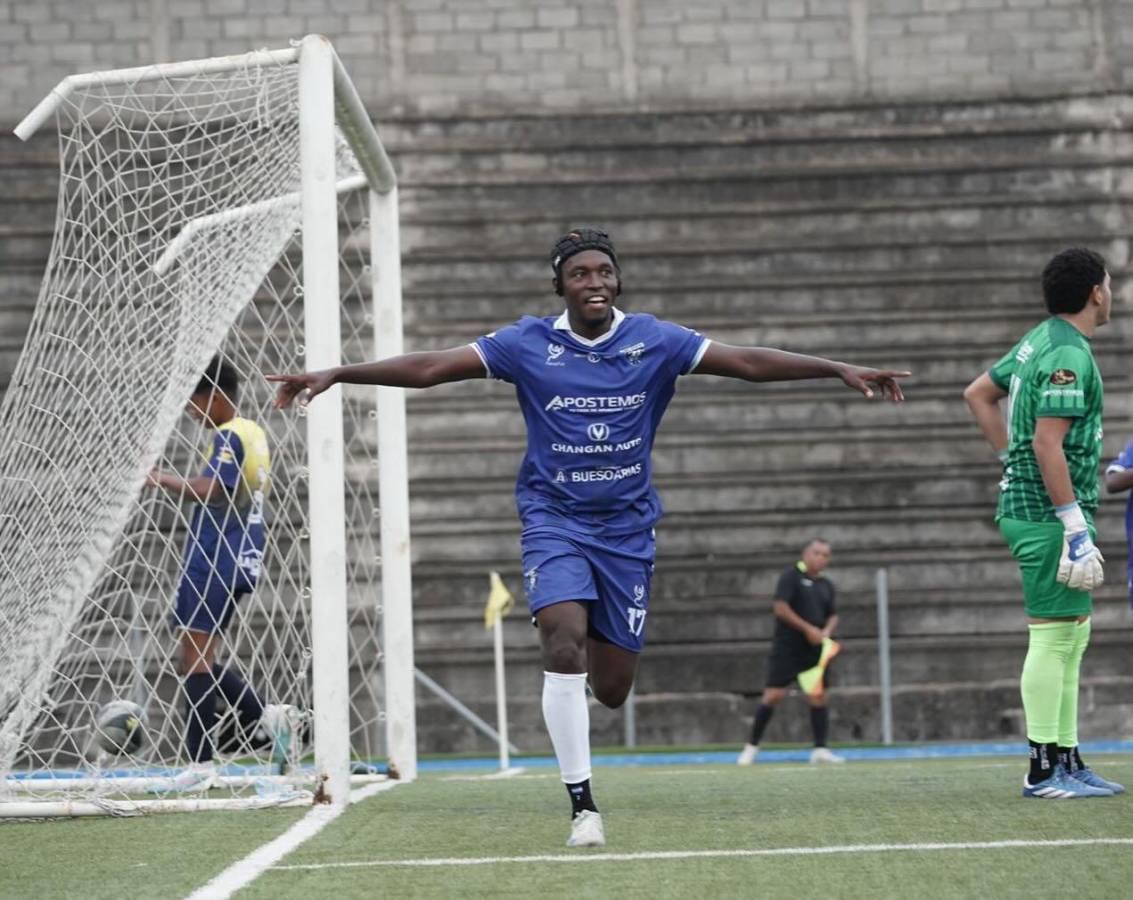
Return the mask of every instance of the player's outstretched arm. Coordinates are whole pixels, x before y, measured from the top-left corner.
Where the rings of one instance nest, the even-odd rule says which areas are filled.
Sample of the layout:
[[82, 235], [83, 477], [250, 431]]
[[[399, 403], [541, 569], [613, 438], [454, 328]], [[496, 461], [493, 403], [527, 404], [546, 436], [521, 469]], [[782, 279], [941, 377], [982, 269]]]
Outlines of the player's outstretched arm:
[[470, 345], [447, 350], [409, 353], [375, 362], [338, 367], [300, 374], [268, 375], [266, 380], [279, 383], [275, 404], [277, 408], [286, 408], [297, 398], [304, 407], [312, 399], [336, 384], [342, 383], [417, 388], [424, 388], [450, 382], [487, 377], [482, 359]]
[[220, 480], [207, 475], [187, 478], [175, 473], [155, 468], [146, 477], [146, 486], [159, 488], [174, 496], [181, 496], [194, 502], [207, 504], [224, 493], [224, 487]]
[[1000, 400], [1008, 395], [991, 378], [985, 371], [965, 389], [963, 396], [980, 429], [997, 454], [1004, 454], [1008, 445], [1008, 435], [999, 406]]
[[873, 397], [876, 388], [884, 398], [900, 403], [904, 398], [898, 379], [910, 376], [910, 371], [896, 370], [882, 370], [768, 348], [732, 346], [712, 341], [694, 372], [698, 374], [720, 375], [755, 382], [763, 382], [826, 378], [840, 378], [845, 384], [869, 398]]
[[1133, 469], [1129, 470], [1107, 470], [1105, 474], [1105, 484], [1107, 492], [1111, 494], [1123, 492], [1133, 488]]

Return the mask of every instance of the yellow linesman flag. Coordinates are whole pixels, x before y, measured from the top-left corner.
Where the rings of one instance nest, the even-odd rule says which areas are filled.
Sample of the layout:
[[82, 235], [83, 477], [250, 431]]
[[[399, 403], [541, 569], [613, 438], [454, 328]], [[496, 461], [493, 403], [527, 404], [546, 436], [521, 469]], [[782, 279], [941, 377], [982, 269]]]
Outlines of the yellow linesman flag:
[[514, 599], [497, 572], [493, 571], [490, 574], [490, 591], [484, 611], [485, 629], [491, 629], [498, 618], [505, 616], [512, 608], [514, 604]]
[[797, 679], [800, 686], [806, 694], [815, 697], [821, 697], [825, 694], [824, 675], [829, 662], [841, 651], [841, 645], [827, 636], [823, 641], [820, 659], [817, 665], [798, 674]]

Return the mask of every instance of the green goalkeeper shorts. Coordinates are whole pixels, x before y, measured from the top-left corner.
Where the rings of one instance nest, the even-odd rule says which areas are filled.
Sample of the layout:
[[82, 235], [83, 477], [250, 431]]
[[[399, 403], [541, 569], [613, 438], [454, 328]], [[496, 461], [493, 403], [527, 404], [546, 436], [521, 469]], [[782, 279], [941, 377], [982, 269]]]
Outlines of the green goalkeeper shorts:
[[[1012, 554], [1019, 564], [1023, 586], [1025, 613], [1032, 618], [1056, 618], [1073, 617], [1091, 614], [1092, 598], [1088, 591], [1070, 589], [1056, 580], [1063, 544], [1064, 529], [1060, 522], [1033, 522], [1001, 517], [998, 524]], [[1089, 527], [1091, 538], [1096, 539], [1096, 533], [1091, 520]]]

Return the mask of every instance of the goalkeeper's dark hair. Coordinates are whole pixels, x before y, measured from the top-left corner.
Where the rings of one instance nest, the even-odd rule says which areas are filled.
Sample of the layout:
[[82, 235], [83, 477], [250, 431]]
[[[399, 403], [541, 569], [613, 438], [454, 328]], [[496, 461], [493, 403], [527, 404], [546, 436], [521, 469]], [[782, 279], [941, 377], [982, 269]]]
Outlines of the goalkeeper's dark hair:
[[620, 269], [613, 243], [608, 233], [602, 228], [591, 226], [585, 226], [571, 230], [558, 239], [551, 250], [550, 259], [554, 277], [553, 282], [555, 293], [561, 296], [563, 292], [561, 273], [562, 267], [571, 256], [590, 249], [598, 250], [609, 256], [618, 275], [618, 293], [621, 293]]
[[240, 377], [236, 368], [230, 363], [218, 354], [208, 364], [193, 393], [195, 395], [211, 395], [213, 391], [218, 389], [234, 403], [238, 397], [240, 382]]
[[1055, 255], [1044, 268], [1041, 276], [1043, 296], [1048, 312], [1052, 315], [1078, 313], [1085, 307], [1094, 288], [1104, 283], [1106, 272], [1106, 264], [1104, 258], [1096, 252], [1086, 248], [1077, 247], [1064, 250]]

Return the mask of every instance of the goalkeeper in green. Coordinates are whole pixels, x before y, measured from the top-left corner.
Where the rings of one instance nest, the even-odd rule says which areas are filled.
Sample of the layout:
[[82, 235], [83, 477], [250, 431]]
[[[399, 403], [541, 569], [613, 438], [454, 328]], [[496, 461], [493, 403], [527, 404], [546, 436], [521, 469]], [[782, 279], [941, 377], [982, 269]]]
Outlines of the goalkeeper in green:
[[[1089, 249], [1073, 248], [1054, 255], [1042, 272], [1042, 291], [1050, 317], [1029, 331], [1007, 354], [966, 388], [964, 397], [982, 432], [1004, 464], [996, 521], [1020, 568], [1030, 641], [1022, 672], [1021, 687], [1031, 765], [1022, 796], [1049, 799], [1110, 796], [1125, 789], [1104, 779], [1084, 764], [1078, 751], [1077, 717], [1080, 664], [1090, 637], [1091, 590], [1103, 583], [1102, 557], [1096, 546], [1093, 516], [1098, 504], [1098, 471], [1102, 442], [1103, 385], [1089, 343], [1097, 328], [1109, 321], [1112, 301], [1109, 275], [1102, 257]], [[1007, 397], [1005, 423], [998, 404]]]

